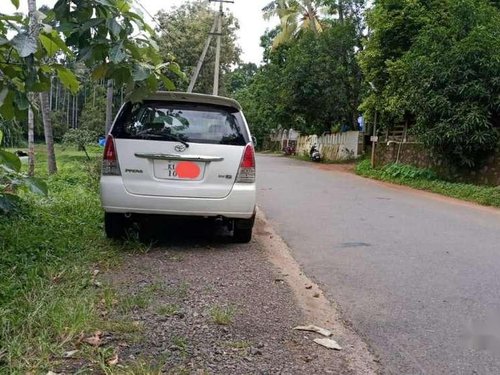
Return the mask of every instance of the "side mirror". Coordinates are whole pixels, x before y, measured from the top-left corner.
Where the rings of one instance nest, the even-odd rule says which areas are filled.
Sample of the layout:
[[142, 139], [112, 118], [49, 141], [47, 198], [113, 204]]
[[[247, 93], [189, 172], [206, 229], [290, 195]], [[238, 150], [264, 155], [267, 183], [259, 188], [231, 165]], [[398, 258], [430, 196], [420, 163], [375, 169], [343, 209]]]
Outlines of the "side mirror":
[[258, 142], [257, 141], [256, 137], [254, 136], [252, 136], [251, 139], [254, 146], [255, 147], [257, 147]]

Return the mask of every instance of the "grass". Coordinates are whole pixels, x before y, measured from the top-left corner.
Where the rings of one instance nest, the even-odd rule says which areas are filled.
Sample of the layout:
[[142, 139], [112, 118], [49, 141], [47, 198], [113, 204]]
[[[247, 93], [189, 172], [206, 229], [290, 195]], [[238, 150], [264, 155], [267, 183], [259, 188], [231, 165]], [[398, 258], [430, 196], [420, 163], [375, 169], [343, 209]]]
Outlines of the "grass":
[[229, 348], [237, 350], [245, 350], [251, 348], [252, 345], [251, 342], [244, 340], [240, 340], [238, 341], [230, 341], [226, 343], [226, 346]]
[[150, 306], [156, 294], [163, 293], [167, 291], [166, 287], [163, 283], [159, 282], [155, 282], [151, 284], [132, 294], [127, 293], [123, 295], [120, 299], [120, 304], [119, 309], [123, 312], [127, 313], [139, 309], [144, 309]]
[[157, 308], [156, 311], [157, 314], [164, 317], [170, 317], [174, 315], [178, 312], [180, 311], [180, 309], [179, 305], [175, 304], [165, 304], [167, 305], [162, 305]]
[[53, 368], [54, 358], [60, 358], [64, 351], [74, 349], [75, 342], [82, 332], [87, 333], [102, 329], [109, 323], [101, 315], [102, 309], [111, 309], [116, 302], [114, 293], [108, 288], [96, 287], [93, 281], [95, 269], [105, 270], [119, 263], [122, 247], [103, 238], [102, 215], [98, 194], [99, 160], [100, 150], [92, 150], [93, 161], [87, 162], [84, 153], [57, 148], [59, 174], [47, 177], [46, 172], [44, 147], [39, 146], [37, 150], [37, 175], [47, 179], [50, 191], [49, 197], [42, 198], [25, 195], [23, 205], [14, 215], [0, 217], [0, 354], [0, 373], [18, 374], [33, 373], [46, 373]]
[[356, 173], [362, 176], [407, 186], [444, 195], [450, 197], [477, 203], [488, 206], [500, 207], [500, 187], [479, 186], [477, 185], [451, 182], [439, 179], [433, 171], [426, 169], [420, 169], [409, 165], [399, 164], [393, 164], [387, 165], [381, 168], [372, 168], [369, 160], [364, 160], [356, 165]]
[[234, 316], [236, 311], [234, 307], [230, 306], [213, 306], [209, 311], [212, 322], [218, 325], [222, 325], [226, 326], [232, 324]]
[[167, 296], [179, 299], [180, 300], [185, 299], [188, 295], [190, 286], [189, 283], [182, 281], [179, 285], [173, 286], [171, 286], [165, 289], [165, 292]]

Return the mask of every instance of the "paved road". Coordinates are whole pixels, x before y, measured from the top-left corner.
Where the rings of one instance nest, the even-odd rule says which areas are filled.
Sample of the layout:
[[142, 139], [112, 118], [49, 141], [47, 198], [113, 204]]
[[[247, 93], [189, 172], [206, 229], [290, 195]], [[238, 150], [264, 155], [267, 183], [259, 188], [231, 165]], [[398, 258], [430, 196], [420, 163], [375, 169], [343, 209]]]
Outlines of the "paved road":
[[[259, 205], [291, 248], [307, 274], [321, 284], [326, 292], [339, 303], [345, 317], [376, 351], [387, 374], [500, 374], [500, 211], [456, 202], [435, 196], [368, 180], [346, 173], [322, 170], [313, 164], [280, 157], [259, 155], [258, 160]], [[481, 351], [475, 341], [483, 343], [489, 349]]]

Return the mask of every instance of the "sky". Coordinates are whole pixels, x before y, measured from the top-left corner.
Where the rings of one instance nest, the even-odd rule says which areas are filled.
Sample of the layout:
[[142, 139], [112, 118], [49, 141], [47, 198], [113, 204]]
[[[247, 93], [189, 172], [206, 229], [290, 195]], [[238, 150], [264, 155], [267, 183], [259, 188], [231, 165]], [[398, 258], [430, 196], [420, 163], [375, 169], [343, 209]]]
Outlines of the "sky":
[[[259, 64], [262, 59], [262, 50], [259, 45], [260, 43], [260, 37], [264, 34], [265, 30], [277, 24], [278, 20], [264, 21], [261, 10], [270, 0], [234, 0], [234, 4], [225, 4], [225, 8], [228, 8], [238, 18], [240, 26], [239, 37], [239, 44], [243, 51], [242, 60], [245, 62], [252, 62]], [[158, 10], [170, 10], [173, 6], [178, 6], [186, 2], [186, 0], [133, 0], [139, 2], [148, 12], [154, 16]], [[0, 0], [1, 8], [0, 12], [9, 14], [15, 11], [9, 0]], [[53, 6], [56, 0], [37, 0], [37, 7], [44, 5]], [[27, 13], [27, 0], [20, 0], [21, 5], [20, 10]], [[136, 7], [138, 11], [141, 11], [146, 19], [152, 21], [148, 15], [139, 7]], [[213, 3], [212, 7], [216, 9], [217, 5]]]

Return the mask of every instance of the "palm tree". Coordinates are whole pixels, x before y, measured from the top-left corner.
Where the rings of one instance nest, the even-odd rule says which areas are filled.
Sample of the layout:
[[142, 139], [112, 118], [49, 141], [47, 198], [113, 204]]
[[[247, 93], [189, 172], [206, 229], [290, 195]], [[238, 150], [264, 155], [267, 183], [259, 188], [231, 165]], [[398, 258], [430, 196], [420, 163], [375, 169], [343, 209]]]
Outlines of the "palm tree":
[[263, 8], [264, 18], [269, 19], [274, 16], [280, 17], [280, 31], [272, 43], [274, 48], [295, 38], [303, 31], [310, 30], [315, 33], [319, 33], [323, 31], [319, 16], [318, 1], [312, 0], [273, 0]]

